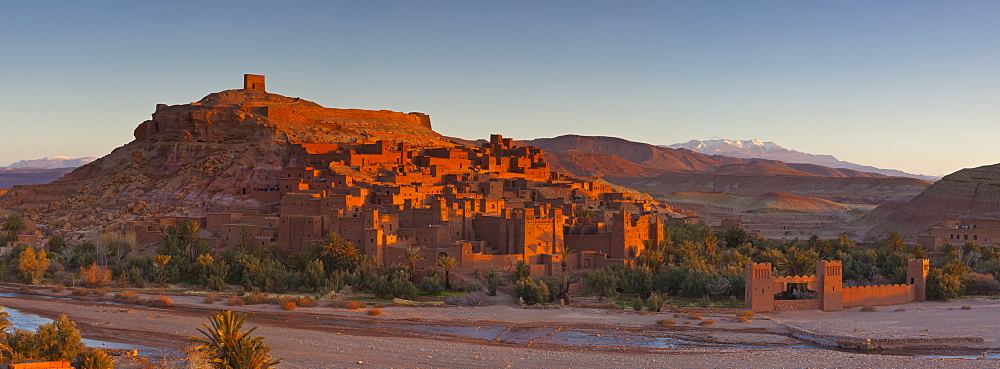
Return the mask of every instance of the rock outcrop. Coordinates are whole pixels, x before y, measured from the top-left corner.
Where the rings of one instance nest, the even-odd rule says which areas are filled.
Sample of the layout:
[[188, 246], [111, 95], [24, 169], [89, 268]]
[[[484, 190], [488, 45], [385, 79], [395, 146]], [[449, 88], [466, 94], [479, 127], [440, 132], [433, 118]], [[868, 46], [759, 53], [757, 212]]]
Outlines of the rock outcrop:
[[19, 211], [38, 222], [41, 228], [62, 228], [83, 231], [117, 230], [126, 220], [167, 215], [198, 215], [203, 213], [262, 207], [243, 192], [245, 188], [276, 186], [283, 167], [300, 163], [290, 163], [293, 144], [368, 141], [387, 139], [408, 143], [414, 146], [453, 146], [448, 140], [431, 130], [429, 118], [426, 114], [326, 108], [309, 101], [259, 91], [230, 90], [211, 94], [195, 103], [170, 106], [158, 104], [151, 120], [143, 122], [134, 131], [135, 140], [49, 184], [17, 188], [0, 197], [0, 209]]
[[966, 218], [1000, 218], [1000, 163], [976, 168], [964, 169], [946, 176], [909, 201], [882, 205], [860, 220], [864, 224], [873, 226], [867, 235], [873, 238], [882, 237], [895, 230], [907, 236], [912, 236], [924, 233], [931, 227], [938, 225], [944, 220]]

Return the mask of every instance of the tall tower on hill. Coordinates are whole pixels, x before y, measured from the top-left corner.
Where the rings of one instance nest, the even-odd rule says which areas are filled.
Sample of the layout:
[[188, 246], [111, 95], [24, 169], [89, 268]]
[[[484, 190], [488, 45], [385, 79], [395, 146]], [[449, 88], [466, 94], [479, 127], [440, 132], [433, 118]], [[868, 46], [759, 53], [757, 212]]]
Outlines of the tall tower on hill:
[[244, 89], [246, 90], [265, 91], [265, 76], [262, 75], [244, 74]]

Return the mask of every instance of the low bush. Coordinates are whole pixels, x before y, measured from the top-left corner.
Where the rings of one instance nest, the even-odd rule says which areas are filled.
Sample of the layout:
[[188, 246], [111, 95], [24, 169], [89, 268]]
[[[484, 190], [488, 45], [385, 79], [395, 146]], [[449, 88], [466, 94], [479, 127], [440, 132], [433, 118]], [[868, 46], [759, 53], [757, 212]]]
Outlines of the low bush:
[[231, 296], [227, 301], [227, 305], [232, 306], [241, 306], [245, 305], [245, 300], [239, 296]]
[[287, 310], [294, 310], [298, 307], [297, 306], [296, 302], [292, 301], [285, 301], [280, 305], [282, 309]]
[[221, 299], [215, 294], [208, 294], [210, 295], [206, 296], [203, 302], [209, 304], [213, 304]]
[[114, 300], [120, 302], [133, 304], [137, 303], [141, 300], [137, 292], [131, 291], [122, 291], [115, 294]]
[[493, 300], [485, 293], [481, 291], [477, 291], [468, 293], [461, 296], [446, 298], [445, 304], [449, 305], [466, 306], [488, 306], [493, 305]]
[[319, 302], [313, 299], [307, 298], [302, 298], [295, 302], [296, 303], [298, 307], [317, 307], [319, 306]]
[[865, 312], [875, 312], [879, 310], [873, 306], [866, 305], [861, 307], [860, 311]]
[[961, 306], [961, 309], [964, 310], [972, 310], [972, 307], [967, 305], [963, 306]]
[[742, 317], [747, 319], [751, 319], [755, 317], [755, 315], [753, 311], [749, 310], [744, 310], [744, 311], [738, 314], [737, 313], [737, 317]]
[[693, 313], [688, 316], [689, 321], [690, 320], [701, 320], [702, 318], [703, 317], [699, 314], [697, 313]]
[[660, 326], [671, 326], [676, 325], [676, 321], [673, 319], [661, 319], [656, 321], [656, 324]]
[[142, 301], [141, 303], [145, 305], [160, 307], [172, 307], [174, 304], [172, 300], [168, 296], [162, 295], [153, 296], [149, 298]]
[[357, 301], [333, 301], [327, 304], [328, 307], [349, 309], [352, 310], [356, 310], [361, 309], [367, 307], [365, 303]]
[[644, 305], [642, 299], [638, 298], [633, 299], [632, 304], [632, 309], [637, 312], [641, 311]]
[[663, 306], [663, 301], [658, 294], [653, 293], [650, 297], [647, 302], [647, 310], [651, 312], [660, 312]]
[[745, 323], [749, 323], [751, 319], [744, 316], [738, 315], [733, 319], [737, 322]]
[[993, 274], [970, 272], [965, 274], [966, 279], [965, 283], [967, 287], [966, 292], [973, 295], [993, 295], [1000, 294], [1000, 281], [997, 281]]
[[253, 293], [243, 297], [243, 301], [245, 305], [273, 304], [279, 304], [280, 302], [279, 298], [268, 297], [262, 294], [258, 293]]
[[378, 308], [372, 308], [367, 311], [367, 314], [371, 316], [378, 316], [383, 314], [382, 310]]
[[65, 291], [66, 289], [66, 287], [62, 285], [55, 285], [50, 288], [51, 292], [56, 293], [61, 293]]
[[705, 326], [714, 325], [716, 324], [714, 320], [704, 320], [698, 323], [699, 326]]
[[101, 287], [99, 288], [95, 288], [94, 287], [93, 292], [95, 296], [102, 297], [110, 293], [110, 289], [106, 287]]
[[72, 291], [72, 295], [75, 296], [87, 296], [91, 293], [88, 289], [84, 288], [74, 288]]

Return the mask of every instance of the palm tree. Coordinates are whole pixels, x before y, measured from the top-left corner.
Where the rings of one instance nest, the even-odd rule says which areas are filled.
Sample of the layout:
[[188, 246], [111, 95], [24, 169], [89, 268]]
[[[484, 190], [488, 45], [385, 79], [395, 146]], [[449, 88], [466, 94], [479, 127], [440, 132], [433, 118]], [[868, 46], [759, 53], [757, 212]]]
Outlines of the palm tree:
[[0, 231], [2, 231], [4, 238], [6, 242], [13, 242], [17, 240], [17, 235], [27, 228], [26, 224], [22, 216], [18, 214], [11, 214], [5, 217], [4, 217], [2, 222], [0, 222]]
[[444, 271], [446, 285], [446, 289], [451, 289], [450, 284], [450, 279], [449, 275], [451, 270], [458, 266], [459, 262], [454, 258], [445, 255], [441, 255], [437, 261], [437, 265], [443, 269]]
[[351, 242], [344, 239], [337, 233], [328, 233], [325, 238], [319, 241], [316, 245], [322, 249], [321, 254], [327, 257], [330, 262], [331, 271], [335, 269], [342, 270], [352, 270], [357, 268], [364, 260], [363, 255]]
[[168, 276], [166, 268], [168, 264], [172, 257], [169, 255], [161, 255], [157, 254], [151, 258], [154, 265], [157, 282], [161, 288], [165, 285], [169, 276]]
[[415, 247], [408, 247], [403, 250], [401, 257], [407, 261], [409, 265], [411, 277], [411, 281], [415, 279], [415, 270], [416, 262], [425, 258], [422, 253], [422, 247], [417, 246]]
[[203, 323], [204, 329], [198, 329], [205, 337], [191, 337], [191, 340], [199, 345], [197, 349], [206, 351], [213, 357], [212, 366], [219, 369], [270, 369], [278, 365], [282, 359], [275, 359], [269, 355], [270, 348], [263, 343], [264, 336], [253, 337], [249, 335], [255, 331], [256, 327], [243, 331], [243, 326], [246, 319], [246, 314], [233, 312], [228, 310], [212, 314], [208, 323]]
[[887, 238], [886, 242], [889, 250], [894, 252], [898, 252], [903, 250], [904, 246], [904, 242], [902, 237], [900, 233], [893, 231], [895, 232], [891, 232]]

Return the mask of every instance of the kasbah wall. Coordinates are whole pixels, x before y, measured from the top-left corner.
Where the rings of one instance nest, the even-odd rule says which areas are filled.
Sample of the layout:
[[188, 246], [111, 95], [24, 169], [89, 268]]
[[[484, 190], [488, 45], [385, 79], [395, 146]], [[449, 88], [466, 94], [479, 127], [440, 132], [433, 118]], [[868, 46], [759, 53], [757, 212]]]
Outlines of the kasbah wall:
[[[860, 306], [870, 306], [893, 305], [926, 300], [926, 281], [929, 270], [929, 259], [910, 259], [907, 264], [907, 278], [905, 284], [868, 286], [843, 287], [842, 261], [817, 261], [816, 266], [816, 274], [811, 276], [774, 276], [771, 263], [748, 263], [746, 270], [745, 308], [756, 312], [769, 312], [791, 310], [808, 310], [817, 309], [825, 311], [838, 311], [848, 308]], [[775, 294], [785, 291], [789, 283], [805, 283], [809, 290], [815, 291], [816, 299], [802, 300], [775, 300]]]

